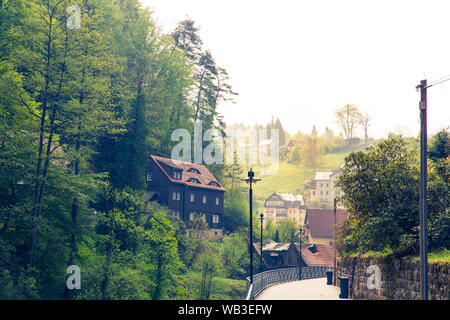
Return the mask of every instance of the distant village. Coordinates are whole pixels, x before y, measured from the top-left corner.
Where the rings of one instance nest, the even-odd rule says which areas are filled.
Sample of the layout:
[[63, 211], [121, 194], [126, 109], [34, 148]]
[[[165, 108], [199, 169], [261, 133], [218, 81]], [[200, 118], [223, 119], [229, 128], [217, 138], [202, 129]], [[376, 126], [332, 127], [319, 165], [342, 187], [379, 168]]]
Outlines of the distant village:
[[[269, 220], [275, 227], [283, 220], [288, 219], [294, 221], [298, 230], [302, 229], [304, 234], [304, 243], [282, 243], [277, 243], [272, 240], [264, 241], [261, 249], [261, 242], [255, 242], [253, 246], [256, 253], [266, 269], [292, 266], [301, 264], [306, 266], [319, 265], [332, 266], [334, 257], [334, 225], [338, 224], [348, 217], [346, 212], [338, 202], [336, 208], [336, 216], [334, 212], [334, 199], [340, 196], [341, 192], [335, 183], [340, 174], [340, 168], [330, 172], [316, 172], [315, 178], [306, 182], [304, 193], [299, 195], [275, 192], [265, 200], [263, 211], [264, 218], [263, 223], [264, 230]], [[204, 222], [207, 228], [202, 237], [212, 241], [220, 240], [223, 235], [223, 204], [225, 189], [206, 167], [202, 165], [178, 161], [174, 162], [170, 159], [155, 156], [151, 156], [147, 169], [147, 195], [149, 201], [157, 201], [168, 207], [170, 214], [179, 218], [184, 221], [190, 232], [189, 228], [198, 216]]]
[[277, 226], [280, 221], [288, 219], [295, 221], [297, 228], [303, 230], [305, 239], [300, 248], [300, 243], [278, 243], [271, 241], [263, 242], [261, 259], [261, 243], [254, 243], [254, 248], [267, 269], [299, 265], [300, 264], [307, 266], [318, 265], [332, 266], [334, 257], [334, 225], [338, 224], [348, 217], [347, 213], [337, 201], [336, 206], [336, 215], [334, 215], [334, 209], [322, 208], [321, 207], [334, 207], [334, 199], [340, 196], [342, 191], [335, 185], [341, 170], [337, 169], [331, 172], [316, 172], [315, 178], [306, 182], [304, 195], [297, 195], [274, 192], [265, 202], [263, 211], [264, 219], [262, 228], [266, 228], [268, 221]]

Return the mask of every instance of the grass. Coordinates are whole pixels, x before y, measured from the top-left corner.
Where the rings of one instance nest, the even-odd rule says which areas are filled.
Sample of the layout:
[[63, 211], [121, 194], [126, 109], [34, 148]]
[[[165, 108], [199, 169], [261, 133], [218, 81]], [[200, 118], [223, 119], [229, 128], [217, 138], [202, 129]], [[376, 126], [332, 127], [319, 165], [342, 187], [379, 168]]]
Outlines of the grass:
[[433, 251], [428, 254], [428, 259], [431, 261], [441, 261], [450, 262], [450, 250], [444, 248], [444, 249], [437, 250]]
[[[428, 260], [431, 261], [439, 261], [450, 262], [450, 250], [446, 249], [447, 248], [444, 248], [440, 249], [436, 249], [428, 253]], [[364, 257], [370, 256], [377, 257], [381, 257], [386, 256], [393, 253], [393, 249], [388, 248], [381, 251], [368, 251], [361, 255]], [[346, 253], [342, 256], [347, 257], [355, 257], [359, 255], [359, 253], [355, 252], [348, 252], [350, 253]], [[412, 256], [412, 258], [419, 258], [419, 255], [414, 255], [416, 256]]]
[[[245, 299], [246, 288], [246, 284], [245, 280], [238, 280], [218, 277], [214, 277], [212, 281], [211, 289], [211, 293], [210, 300], [240, 300]], [[192, 300], [197, 299], [199, 290], [199, 286], [201, 281], [201, 277], [200, 273], [193, 271], [189, 271], [185, 274], [176, 276], [177, 282], [182, 284], [182, 285], [186, 290], [186, 295], [178, 298], [185, 300]]]
[[320, 164], [316, 169], [306, 168], [302, 165], [295, 165], [284, 162], [280, 162], [277, 174], [269, 176], [262, 176], [258, 167], [255, 168], [255, 175], [263, 180], [254, 185], [254, 196], [256, 209], [262, 210], [265, 201], [273, 192], [300, 194], [304, 191], [304, 186], [305, 182], [315, 177], [315, 172], [320, 171], [330, 171], [339, 167], [343, 163], [345, 158], [348, 154], [348, 152], [343, 153], [339, 153], [327, 154], [322, 157]]

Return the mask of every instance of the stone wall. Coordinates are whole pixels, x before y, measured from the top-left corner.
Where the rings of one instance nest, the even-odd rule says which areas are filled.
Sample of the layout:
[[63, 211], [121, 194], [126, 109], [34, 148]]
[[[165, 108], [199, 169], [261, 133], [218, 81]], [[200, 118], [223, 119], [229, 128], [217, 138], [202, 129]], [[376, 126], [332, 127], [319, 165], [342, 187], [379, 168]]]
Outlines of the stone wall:
[[[411, 300], [420, 299], [420, 260], [417, 258], [404, 258], [398, 259], [391, 256], [373, 256], [347, 257], [343, 258], [338, 261], [337, 272], [337, 284], [339, 287], [339, 277], [349, 277], [349, 290], [350, 298], [355, 299], [382, 300]], [[429, 274], [428, 278], [429, 286], [429, 300], [450, 300], [450, 287], [449, 278], [450, 262], [443, 262], [439, 261], [433, 262], [429, 262]], [[371, 279], [370, 283], [374, 283], [372, 273], [368, 273], [367, 269], [371, 264], [379, 267], [381, 277], [380, 278], [379, 289], [375, 288], [369, 289], [367, 284], [369, 276]]]

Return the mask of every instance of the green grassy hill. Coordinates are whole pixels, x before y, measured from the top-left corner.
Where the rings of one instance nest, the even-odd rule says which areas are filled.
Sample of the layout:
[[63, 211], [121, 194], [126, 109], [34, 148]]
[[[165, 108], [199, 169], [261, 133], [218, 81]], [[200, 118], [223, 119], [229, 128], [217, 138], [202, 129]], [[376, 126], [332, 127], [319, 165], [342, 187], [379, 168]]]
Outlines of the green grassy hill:
[[342, 153], [328, 154], [322, 157], [320, 165], [314, 171], [310, 168], [306, 168], [301, 165], [297, 166], [284, 162], [280, 162], [277, 174], [269, 176], [264, 176], [260, 174], [260, 170], [258, 167], [254, 168], [256, 176], [263, 180], [256, 184], [254, 188], [255, 210], [262, 210], [265, 200], [274, 192], [299, 194], [303, 192], [305, 182], [314, 177], [316, 171], [330, 171], [339, 167], [343, 162], [348, 153], [347, 151]]

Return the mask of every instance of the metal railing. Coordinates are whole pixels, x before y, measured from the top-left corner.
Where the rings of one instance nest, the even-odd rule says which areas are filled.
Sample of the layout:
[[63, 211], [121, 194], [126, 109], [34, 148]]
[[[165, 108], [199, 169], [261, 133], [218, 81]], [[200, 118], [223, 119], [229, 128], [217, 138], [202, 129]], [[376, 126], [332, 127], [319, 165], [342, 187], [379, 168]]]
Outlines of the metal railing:
[[250, 278], [247, 278], [246, 291], [246, 300], [252, 300], [258, 296], [262, 291], [271, 286], [282, 283], [308, 279], [310, 279], [326, 277], [326, 271], [334, 269], [332, 267], [324, 266], [306, 266], [301, 268], [301, 279], [299, 276], [299, 267], [293, 267], [274, 269], [268, 270], [254, 275], [253, 280], [253, 284], [250, 284]]

